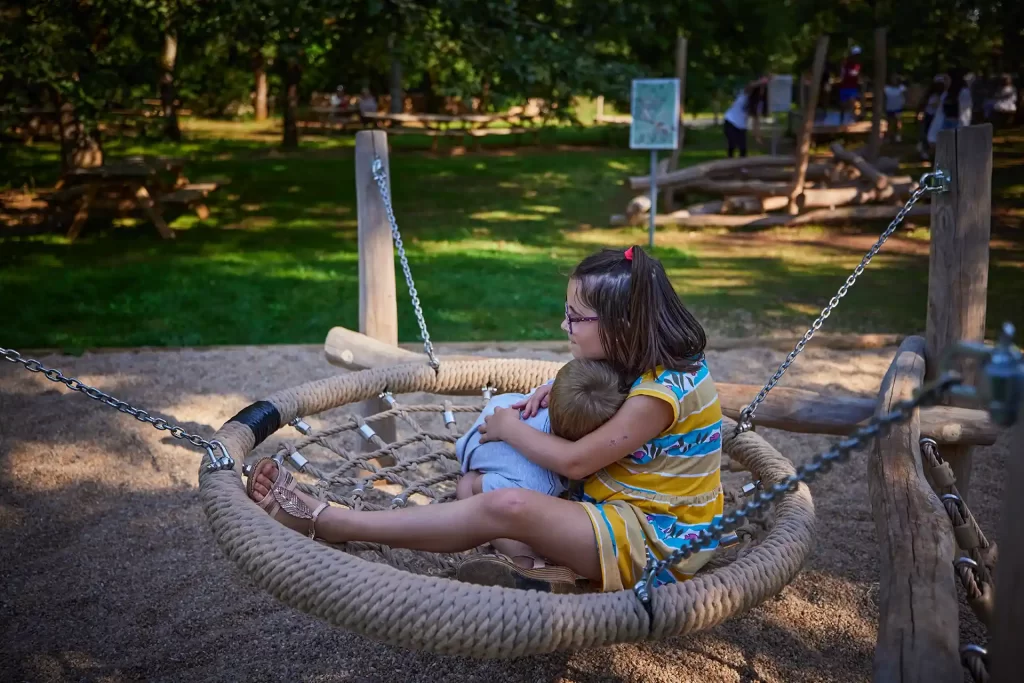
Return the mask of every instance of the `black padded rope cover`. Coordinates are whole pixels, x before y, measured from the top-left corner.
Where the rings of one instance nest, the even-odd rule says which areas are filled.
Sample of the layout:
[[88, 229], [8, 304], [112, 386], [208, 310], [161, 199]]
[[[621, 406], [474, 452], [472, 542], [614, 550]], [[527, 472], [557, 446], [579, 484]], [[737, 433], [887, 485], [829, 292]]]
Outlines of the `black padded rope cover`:
[[281, 417], [276, 407], [268, 401], [262, 400], [254, 403], [243, 409], [229, 420], [229, 422], [236, 422], [247, 426], [252, 432], [255, 438], [254, 447], [259, 445], [281, 426]]

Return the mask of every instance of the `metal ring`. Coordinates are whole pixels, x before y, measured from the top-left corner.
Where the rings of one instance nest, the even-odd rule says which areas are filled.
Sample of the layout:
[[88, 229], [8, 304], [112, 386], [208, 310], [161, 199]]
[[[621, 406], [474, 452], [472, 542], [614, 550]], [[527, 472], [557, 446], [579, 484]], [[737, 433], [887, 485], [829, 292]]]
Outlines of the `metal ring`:
[[938, 443], [933, 439], [929, 437], [921, 437], [919, 441], [919, 445], [929, 444], [938, 449]]
[[953, 561], [955, 567], [963, 564], [969, 566], [976, 571], [980, 570], [979, 565], [974, 560], [966, 556], [962, 556]]
[[958, 512], [966, 519], [967, 518], [966, 511], [966, 507], [962, 499], [957, 494], [945, 494], [940, 497], [940, 501], [944, 503], [945, 501], [950, 500], [956, 504]]
[[975, 644], [968, 644], [960, 647], [960, 652], [961, 656], [970, 653], [977, 654], [984, 658], [988, 658], [988, 653], [986, 649]]

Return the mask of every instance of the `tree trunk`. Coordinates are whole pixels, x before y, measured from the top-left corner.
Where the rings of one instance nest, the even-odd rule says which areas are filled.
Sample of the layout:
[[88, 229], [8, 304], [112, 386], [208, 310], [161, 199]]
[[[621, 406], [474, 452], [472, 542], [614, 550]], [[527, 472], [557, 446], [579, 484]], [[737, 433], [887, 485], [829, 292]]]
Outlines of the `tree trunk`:
[[176, 97], [174, 74], [176, 64], [177, 46], [177, 37], [173, 30], [168, 29], [164, 35], [164, 45], [160, 60], [161, 75], [160, 80], [160, 92], [164, 121], [164, 137], [177, 142], [181, 140], [181, 133], [178, 121], [175, 101]]
[[395, 36], [393, 34], [389, 36], [388, 43], [389, 52], [391, 60], [390, 77], [390, 113], [402, 113], [404, 108], [404, 101], [402, 67], [401, 60], [394, 47], [395, 41]]
[[67, 101], [60, 103], [58, 122], [61, 146], [61, 161], [62, 173], [77, 168], [86, 168], [99, 166], [103, 165], [103, 155], [102, 144], [96, 131], [89, 131], [79, 118], [73, 104]]
[[283, 60], [284, 64], [285, 89], [284, 94], [285, 98], [284, 115], [283, 147], [287, 149], [294, 149], [298, 147], [299, 141], [299, 136], [297, 124], [299, 96], [299, 85], [301, 74], [301, 66], [295, 49], [285, 51], [288, 56]]
[[256, 121], [262, 121], [267, 119], [268, 115], [267, 99], [268, 91], [267, 75], [265, 68], [265, 60], [260, 50], [258, 49], [253, 51], [252, 56], [253, 71], [255, 84], [255, 92], [254, 113]]

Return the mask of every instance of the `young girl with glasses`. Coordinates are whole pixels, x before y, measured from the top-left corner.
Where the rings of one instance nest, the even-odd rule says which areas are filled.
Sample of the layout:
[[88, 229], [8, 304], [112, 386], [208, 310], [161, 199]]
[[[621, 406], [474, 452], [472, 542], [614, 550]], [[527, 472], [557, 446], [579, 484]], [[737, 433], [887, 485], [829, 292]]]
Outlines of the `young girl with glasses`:
[[[496, 411], [478, 428], [482, 441], [504, 441], [539, 466], [585, 485], [579, 500], [567, 500], [524, 489], [504, 488], [444, 504], [377, 511], [356, 511], [320, 502], [296, 489], [295, 480], [271, 458], [254, 466], [249, 485], [250, 497], [286, 526], [329, 542], [364, 541], [433, 552], [460, 552], [500, 538], [521, 541], [558, 566], [525, 569], [510, 561], [479, 555], [465, 561], [457, 573], [465, 581], [562, 592], [575, 589], [564, 568], [589, 581], [590, 587], [605, 591], [629, 589], [638, 581], [649, 557], [663, 558], [719, 518], [724, 510], [720, 476], [722, 412], [704, 355], [706, 340], [703, 328], [677, 297], [661, 263], [636, 246], [624, 250], [603, 250], [584, 259], [572, 272], [568, 283], [564, 323], [573, 358], [605, 361], [615, 369], [628, 397], [610, 420], [575, 442], [530, 427], [524, 421], [546, 405], [551, 384], [538, 387], [526, 401]], [[714, 543], [656, 577], [654, 585], [688, 579], [708, 561], [718, 546]]]

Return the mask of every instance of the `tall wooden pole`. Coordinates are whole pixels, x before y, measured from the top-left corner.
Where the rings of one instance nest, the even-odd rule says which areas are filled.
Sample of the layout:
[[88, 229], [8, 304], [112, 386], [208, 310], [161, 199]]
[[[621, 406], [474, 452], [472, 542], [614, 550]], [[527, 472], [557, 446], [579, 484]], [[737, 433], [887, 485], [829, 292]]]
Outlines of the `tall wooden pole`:
[[[990, 123], [939, 132], [934, 168], [950, 174], [950, 191], [932, 195], [931, 239], [926, 337], [928, 379], [934, 378], [941, 370], [939, 363], [946, 349], [960, 341], [983, 342], [985, 329], [991, 221], [992, 129]], [[966, 500], [970, 483], [971, 455], [968, 446], [943, 448], [943, 455], [953, 469], [961, 496]], [[973, 381], [975, 367], [973, 363], [956, 366], [967, 382]]]
[[[390, 225], [381, 195], [372, 170], [374, 159], [379, 158], [382, 163], [382, 169], [388, 179], [388, 191], [390, 196], [390, 178], [387, 136], [384, 131], [358, 131], [355, 142], [355, 178], [356, 184], [359, 286], [359, 332], [379, 341], [394, 346], [398, 344], [398, 326], [394, 252]], [[374, 424], [375, 431], [387, 442], [395, 441], [395, 424], [391, 419]], [[376, 398], [361, 405], [364, 416], [386, 410], [386, 404]]]
[[828, 35], [822, 35], [818, 41], [813, 64], [812, 81], [805, 108], [797, 148], [796, 167], [789, 194], [789, 203], [787, 209], [789, 214], [795, 215], [800, 211], [796, 200], [803, 191], [809, 158], [810, 147], [813, 134], [814, 119], [820, 90], [820, 85], [823, 75], [829, 40]]
[[875, 64], [873, 95], [871, 137], [868, 150], [868, 158], [872, 160], [877, 159], [881, 149], [882, 141], [882, 122], [885, 118], [885, 94], [884, 90], [887, 77], [887, 56], [886, 41], [887, 29], [883, 27], [877, 27], [874, 32], [875, 52], [874, 56]]
[[[681, 35], [677, 38], [676, 61], [676, 77], [679, 81], [679, 122], [677, 144], [671, 153], [667, 170], [670, 172], [678, 168], [679, 159], [685, 136], [685, 95], [687, 60], [687, 39]], [[674, 192], [670, 189], [664, 193], [664, 203], [666, 212], [671, 212], [675, 210], [674, 201]]]
[[1007, 464], [1009, 470], [1003, 494], [1003, 506], [999, 536], [1000, 558], [995, 572], [996, 588], [995, 615], [991, 630], [991, 665], [992, 683], [1015, 683], [1024, 680], [1024, 660], [1020, 655], [1021, 638], [1024, 633], [1024, 535], [1020, 522], [1024, 515], [1024, 409], [1018, 415], [1013, 436], [1007, 441], [1012, 445]]

